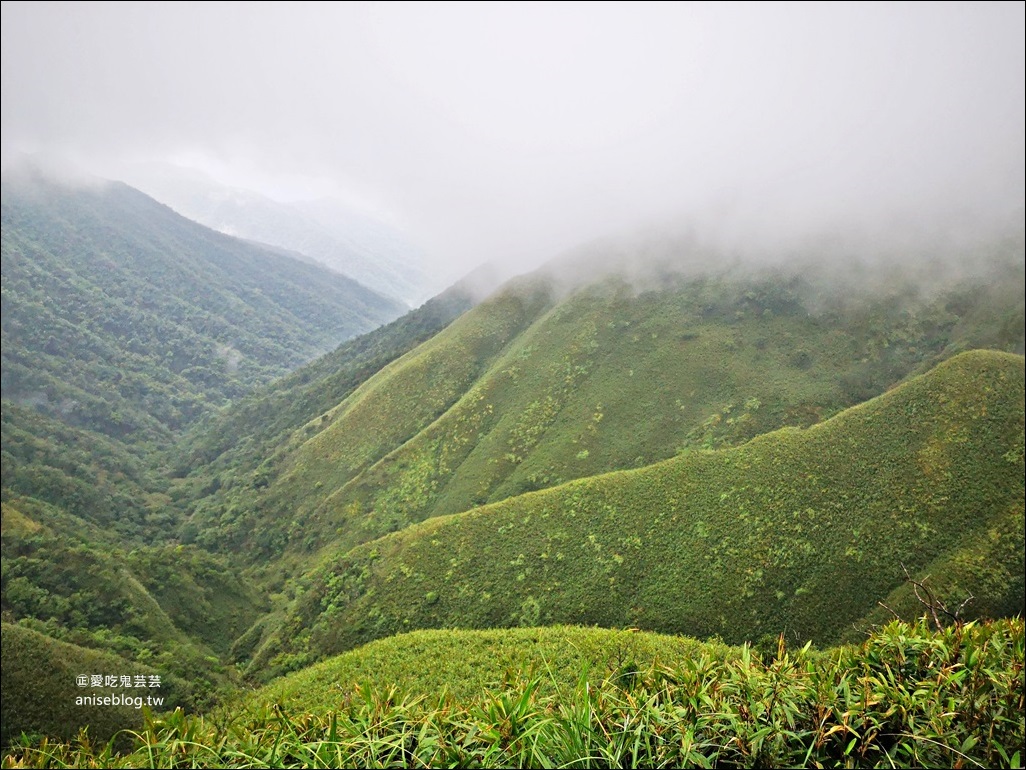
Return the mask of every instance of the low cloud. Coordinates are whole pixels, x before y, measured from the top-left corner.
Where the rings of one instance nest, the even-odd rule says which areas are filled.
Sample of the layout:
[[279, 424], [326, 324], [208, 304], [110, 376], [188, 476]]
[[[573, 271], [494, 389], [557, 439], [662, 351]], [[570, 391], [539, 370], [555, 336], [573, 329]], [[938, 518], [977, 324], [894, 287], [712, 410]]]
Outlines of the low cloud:
[[438, 268], [456, 275], [486, 261], [524, 269], [585, 241], [638, 227], [695, 228], [725, 249], [783, 248], [841, 229], [880, 239], [887, 233], [956, 233], [1022, 217], [1024, 164], [1024, 6], [1020, 4], [551, 4], [541, 5], [393, 4], [3, 4], [3, 154], [30, 151], [67, 155], [99, 174], [113, 175], [125, 162], [167, 158], [204, 168], [228, 182], [280, 196], [333, 193], [400, 224], [433, 255]]

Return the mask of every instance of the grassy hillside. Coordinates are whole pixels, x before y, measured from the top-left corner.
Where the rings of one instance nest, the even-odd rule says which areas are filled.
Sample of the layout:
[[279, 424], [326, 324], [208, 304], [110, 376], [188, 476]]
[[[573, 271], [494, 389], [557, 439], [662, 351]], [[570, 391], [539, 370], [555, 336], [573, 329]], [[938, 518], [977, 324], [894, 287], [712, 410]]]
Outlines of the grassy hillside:
[[[225, 541], [226, 530], [212, 527], [200, 528], [199, 523], [254, 504], [257, 493], [280, 458], [286, 452], [290, 435], [326, 413], [382, 368], [435, 335], [479, 300], [474, 279], [460, 283], [394, 321], [354, 339], [287, 376], [262, 387], [193, 427], [173, 449], [167, 462], [175, 477], [170, 490], [177, 510], [198, 512], [179, 531], [183, 542], [196, 542], [212, 550], [226, 550], [239, 545], [237, 537]], [[249, 544], [264, 550], [273, 548], [275, 533], [267, 533], [267, 541], [254, 539]]]
[[[477, 380], [508, 343], [552, 304], [551, 292], [542, 284], [530, 284], [487, 301], [468, 313], [475, 321], [448, 326], [419, 346], [370, 374], [349, 369], [348, 356], [339, 371], [328, 373], [317, 386], [327, 392], [348, 381], [350, 394], [339, 402], [317, 397], [313, 403], [327, 410], [307, 417], [308, 422], [295, 432], [282, 436], [282, 445], [253, 472], [241, 479], [232, 464], [219, 477], [235, 488], [234, 494], [216, 494], [198, 504], [191, 524], [200, 534], [199, 540], [213, 547], [260, 556], [279, 555], [291, 538], [310, 538], [304, 550], [317, 543], [322, 530], [305, 519], [305, 513], [323, 498], [393, 448], [410, 439], [444, 413]], [[330, 468], [330, 487], [317, 477], [317, 470], [292, 463], [293, 452], [309, 440], [322, 468]], [[335, 443], [337, 432], [320, 435], [336, 419], [347, 427], [344, 444]], [[403, 335], [383, 341], [385, 349], [409, 350]], [[253, 401], [251, 408], [265, 412], [267, 404], [262, 398]], [[373, 343], [385, 335], [377, 333], [367, 336]]]
[[[14, 749], [5, 764], [12, 767], [56, 766], [125, 767], [147, 766], [460, 767], [1019, 767], [1024, 750], [1023, 623], [1020, 619], [930, 631], [925, 626], [890, 623], [856, 646], [821, 653], [779, 645], [771, 656], [678, 640], [678, 649], [691, 648], [675, 661], [655, 663], [647, 652], [597, 681], [585, 675], [590, 651], [603, 650], [616, 657], [624, 634], [578, 629], [527, 630], [508, 634], [441, 632], [378, 643], [280, 683], [278, 700], [271, 689], [258, 693], [246, 707], [220, 710], [203, 719], [177, 713], [148, 720], [131, 750], [121, 754], [87, 741], [35, 743]], [[457, 672], [453, 661], [464, 648], [476, 659], [488, 660], [489, 649], [502, 658], [514, 646], [513, 666], [497, 686], [462, 697], [433, 689], [435, 666]], [[362, 658], [368, 664], [383, 662], [388, 668], [371, 684], [350, 688], [349, 664]], [[572, 671], [537, 673], [533, 663], [550, 655], [568, 661]], [[633, 633], [632, 642], [650, 651], [675, 646], [672, 640]], [[413, 684], [407, 692], [389, 684], [390, 675]], [[581, 674], [574, 687], [561, 685], [562, 674]], [[579, 655], [572, 645], [583, 642], [592, 649]]]
[[[364, 328], [371, 304], [308, 264], [204, 230], [123, 185], [57, 187], [43, 179], [17, 190], [5, 178], [3, 263], [2, 610], [20, 669], [4, 697], [42, 714], [28, 678], [30, 660], [109, 654], [118, 665], [150, 667], [174, 686], [177, 702], [201, 710], [240, 682], [240, 673], [263, 683], [338, 652], [351, 651], [262, 692], [241, 712], [248, 725], [225, 738], [233, 712], [219, 711], [210, 724], [177, 714], [143, 724], [149, 741], [164, 736], [219, 760], [254, 763], [274, 730], [294, 730], [282, 713], [269, 721], [259, 698], [278, 698], [287, 710], [363, 707], [385, 714], [391, 701], [364, 698], [384, 675], [403, 688], [446, 689], [483, 713], [510, 706], [506, 672], [523, 702], [556, 713], [555, 698], [611, 678], [618, 698], [635, 682], [663, 683], [666, 665], [685, 671], [695, 658], [726, 665], [736, 652], [725, 643], [839, 642], [897, 614], [911, 618], [920, 610], [901, 565], [950, 602], [973, 593], [972, 616], [1008, 616], [1024, 610], [1023, 375], [1024, 318], [1022, 240], [1001, 244], [963, 274], [861, 284], [862, 274], [773, 269], [614, 270], [573, 282], [557, 268], [515, 280], [480, 303], [471, 286], [459, 287], [278, 380], [268, 380]], [[761, 755], [753, 743], [736, 756], [722, 746], [702, 757], [783, 761], [784, 753]], [[13, 716], [9, 733], [51, 729]], [[710, 646], [642, 631], [722, 639]], [[44, 692], [64, 693], [67, 681], [47, 677]], [[305, 716], [296, 736], [323, 724]]]
[[145, 664], [175, 682], [179, 703], [195, 706], [206, 704], [235, 679], [233, 671], [221, 662], [236, 638], [252, 625], [267, 608], [266, 599], [243, 579], [224, 559], [184, 546], [137, 546], [130, 548], [111, 531], [74, 518], [60, 508], [29, 498], [14, 497], [3, 502], [0, 529], [3, 580], [2, 609], [5, 620], [65, 642], [118, 656], [123, 665]]
[[267, 555], [343, 550], [433, 516], [446, 515], [600, 473], [643, 466], [692, 450], [733, 446], [785, 425], [806, 427], [877, 394], [961, 350], [984, 345], [1020, 352], [1023, 344], [1022, 265], [1014, 260], [987, 276], [929, 293], [899, 282], [885, 291], [831, 283], [826, 277], [782, 271], [664, 276], [655, 290], [612, 276], [564, 294], [555, 293], [550, 277], [543, 274], [513, 284], [469, 312], [431, 340], [382, 369], [344, 399], [309, 417], [258, 470], [241, 478], [228, 466], [218, 482], [236, 486], [232, 496], [216, 495], [197, 503], [192, 523], [205, 543]]
[[[171, 682], [162, 679], [159, 687], [149, 688], [149, 677], [158, 673], [146, 665], [130, 664], [116, 656], [57, 641], [31, 630], [4, 623], [0, 627], [3, 650], [0, 684], [1, 698], [0, 739], [5, 747], [23, 733], [69, 741], [77, 736], [81, 728], [88, 728], [88, 734], [93, 740], [106, 741], [121, 730], [142, 728], [144, 720], [142, 709], [135, 706], [135, 696], [162, 698], [161, 707], [174, 708], [180, 701]], [[147, 687], [139, 688], [78, 686], [77, 679], [80, 675], [131, 676], [146, 676]], [[92, 705], [90, 701], [76, 702], [79, 697], [130, 696], [132, 701], [119, 700], [118, 705]]]
[[740, 642], [785, 632], [789, 638], [834, 642], [904, 582], [903, 562], [914, 575], [944, 560], [959, 566], [953, 592], [972, 591], [993, 614], [1012, 614], [1023, 610], [1023, 359], [1018, 355], [979, 351], [960, 355], [884, 395], [808, 429], [782, 429], [730, 450], [690, 451], [654, 466], [593, 477], [410, 527], [331, 558], [299, 587], [289, 616], [254, 657], [253, 670], [287, 668], [391, 634], [416, 628], [529, 626], [562, 623], [625, 626]]
[[399, 693], [418, 696], [443, 694], [458, 701], [469, 700], [488, 690], [497, 691], [517, 677], [541, 676], [545, 689], [572, 691], [583, 678], [596, 684], [619, 677], [629, 679], [638, 669], [661, 665], [676, 667], [695, 657], [705, 655], [721, 661], [737, 655], [738, 649], [713, 642], [700, 642], [692, 638], [624, 630], [562, 626], [482, 630], [421, 630], [389, 637], [342, 654], [275, 681], [244, 698], [244, 706], [254, 709], [268, 703], [276, 703], [291, 713], [302, 712], [321, 713], [338, 708], [341, 701], [359, 687], [375, 690], [393, 686]]

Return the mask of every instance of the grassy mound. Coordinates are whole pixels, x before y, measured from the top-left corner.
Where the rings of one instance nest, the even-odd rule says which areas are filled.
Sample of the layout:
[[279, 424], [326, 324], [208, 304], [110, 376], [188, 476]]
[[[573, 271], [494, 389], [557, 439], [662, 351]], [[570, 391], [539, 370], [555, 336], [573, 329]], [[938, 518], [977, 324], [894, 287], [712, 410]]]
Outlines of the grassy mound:
[[[2, 742], [5, 746], [21, 735], [43, 735], [67, 741], [76, 737], [80, 729], [86, 728], [91, 739], [105, 741], [121, 730], [140, 728], [143, 724], [143, 709], [135, 707], [135, 698], [141, 698], [144, 705], [147, 695], [161, 698], [169, 705], [174, 705], [165, 682], [162, 688], [136, 688], [79, 686], [76, 677], [94, 675], [133, 676], [157, 674], [152, 668], [128, 663], [117, 656], [57, 641], [26, 628], [4, 623], [1, 629], [3, 650], [0, 681], [2, 692]], [[89, 697], [132, 697], [127, 705], [97, 705]]]
[[[261, 705], [199, 719], [179, 713], [148, 721], [135, 748], [125, 755], [86, 743], [41, 744], [16, 750], [6, 763], [12, 767], [46, 766], [485, 767], [968, 767], [1019, 767], [1026, 738], [1023, 715], [1024, 624], [1021, 619], [930, 631], [923, 625], [890, 624], [859, 645], [823, 653], [783, 649], [764, 659], [745, 647], [724, 657], [719, 646], [712, 653], [699, 645], [677, 665], [642, 665], [629, 678], [618, 674], [595, 684], [582, 677], [575, 688], [543, 687], [544, 676], [515, 672], [502, 687], [463, 698], [403, 694], [384, 682], [336, 697], [321, 693], [327, 708], [301, 709], [296, 703]], [[418, 636], [426, 645], [405, 664], [409, 674], [465, 634], [451, 631], [452, 638]], [[472, 650], [480, 646], [481, 636], [466, 639]]]
[[658, 665], [677, 666], [699, 653], [723, 659], [737, 651], [724, 645], [687, 638], [627, 630], [556, 626], [494, 630], [421, 630], [379, 640], [275, 681], [246, 699], [249, 706], [272, 702], [291, 712], [321, 712], [334, 709], [360, 687], [380, 688], [387, 685], [405, 694], [424, 695], [444, 693], [458, 701], [469, 699], [489, 689], [501, 689], [504, 683], [523, 676], [542, 676], [546, 687], [571, 691], [582, 678], [597, 683], [613, 677], [631, 678], [638, 669]]

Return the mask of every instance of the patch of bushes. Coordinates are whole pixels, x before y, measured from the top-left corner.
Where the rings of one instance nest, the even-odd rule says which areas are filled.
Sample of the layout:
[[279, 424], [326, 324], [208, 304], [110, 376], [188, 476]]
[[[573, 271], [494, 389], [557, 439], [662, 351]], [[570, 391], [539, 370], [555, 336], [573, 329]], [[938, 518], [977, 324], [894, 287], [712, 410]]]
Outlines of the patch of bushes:
[[[57, 743], [42, 741], [15, 747], [5, 761], [7, 767], [261, 766], [572, 767], [1019, 767], [1024, 752], [1024, 623], [1019, 619], [930, 630], [926, 624], [891, 623], [872, 634], [863, 644], [819, 653], [807, 646], [789, 651], [781, 641], [776, 654], [764, 658], [746, 646], [725, 656], [698, 646], [690, 657], [670, 666], [647, 662], [630, 669], [631, 660], [596, 684], [581, 670], [576, 685], [564, 686], [550, 672], [512, 671], [505, 681], [465, 699], [414, 688], [405, 692], [379, 678], [376, 683], [336, 689], [331, 709], [303, 710], [281, 701], [268, 701], [199, 718], [177, 713], [147, 720], [130, 753], [85, 740]], [[407, 664], [422, 667], [431, 651], [430, 643]]]

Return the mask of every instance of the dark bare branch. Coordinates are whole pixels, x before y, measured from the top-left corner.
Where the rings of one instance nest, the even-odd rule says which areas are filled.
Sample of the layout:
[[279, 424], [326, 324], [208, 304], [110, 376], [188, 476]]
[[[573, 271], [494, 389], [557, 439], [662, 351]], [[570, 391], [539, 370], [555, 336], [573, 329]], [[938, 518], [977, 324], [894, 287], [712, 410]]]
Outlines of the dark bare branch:
[[[901, 566], [907, 581], [912, 587], [916, 599], [928, 610], [938, 631], [944, 627], [940, 617], [942, 614], [958, 625], [962, 624], [961, 615], [967, 605], [973, 601], [975, 597], [971, 593], [953, 612], [949, 610], [944, 602], [937, 598], [926, 584], [929, 576], [924, 576], [922, 580], [915, 580], [902, 562]], [[879, 602], [883, 606], [894, 614], [893, 610]]]

